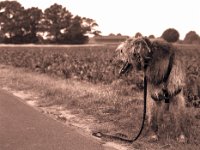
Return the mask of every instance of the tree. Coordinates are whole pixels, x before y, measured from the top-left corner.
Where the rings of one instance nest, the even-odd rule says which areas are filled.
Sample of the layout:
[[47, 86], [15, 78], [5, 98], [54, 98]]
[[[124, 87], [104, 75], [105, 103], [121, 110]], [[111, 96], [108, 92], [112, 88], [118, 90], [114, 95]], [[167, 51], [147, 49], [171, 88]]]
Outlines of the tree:
[[17, 44], [24, 43], [34, 43], [38, 42], [37, 31], [38, 33], [38, 25], [42, 15], [42, 11], [40, 9], [36, 8], [32, 8], [25, 10], [21, 5], [21, 4], [15, 1], [3, 1], [5, 2], [0, 2], [0, 8], [1, 16], [0, 14], [1, 28], [1, 36], [2, 42], [9, 43], [19, 43]]
[[82, 27], [82, 21], [81, 17], [77, 16], [75, 16], [72, 20], [69, 28], [68, 33], [66, 36], [69, 43], [74, 44], [79, 44], [86, 43], [89, 39], [90, 38], [86, 35], [84, 35], [88, 32], [86, 31], [90, 31], [90, 28], [86, 26], [87, 27]]
[[78, 16], [74, 16], [64, 7], [62, 7], [62, 5], [55, 4], [47, 8], [44, 12], [44, 16], [41, 22], [40, 29], [40, 31], [47, 34], [47, 38], [52, 42], [50, 43], [73, 44], [80, 44], [88, 42], [89, 37], [87, 36], [92, 35], [99, 35], [100, 31], [96, 30], [96, 27], [99, 25], [92, 19]]
[[172, 28], [168, 28], [170, 29], [165, 30], [162, 35], [161, 37], [168, 42], [177, 42], [179, 39], [179, 33], [176, 29]]
[[135, 35], [135, 38], [142, 37], [142, 34], [139, 32], [138, 31]]
[[117, 36], [115, 34], [111, 33], [107, 36]]
[[76, 16], [72, 18], [71, 24], [69, 28], [68, 37], [72, 44], [80, 44], [87, 43], [89, 39], [89, 36], [94, 35], [98, 36], [101, 32], [97, 30], [96, 31], [96, 27], [99, 25], [92, 19], [83, 17], [82, 19], [80, 16]]
[[198, 34], [194, 31], [191, 31], [187, 33], [184, 39], [184, 43], [189, 44], [198, 43], [199, 45], [200, 41], [200, 38]]
[[23, 41], [22, 39], [25, 33], [25, 30], [23, 26], [24, 18], [24, 12], [23, 14], [24, 9], [21, 5], [21, 4], [15, 1], [2, 1], [4, 2], [0, 2], [0, 10], [1, 34], [5, 36], [2, 37], [3, 41], [3, 42], [10, 43], [22, 43]]
[[155, 39], [155, 36], [153, 35], [149, 35], [150, 40], [151, 39]]
[[24, 11], [25, 12], [24, 14], [25, 16], [24, 27], [26, 31], [26, 33], [24, 37], [24, 42], [27, 43], [38, 43], [39, 39], [38, 35], [39, 29], [39, 24], [41, 20], [42, 16], [42, 11], [40, 9], [33, 7]]
[[65, 7], [62, 7], [62, 5], [55, 4], [51, 6], [44, 11], [44, 16], [40, 24], [40, 32], [46, 33], [47, 34], [47, 38], [51, 40], [52, 43], [62, 43], [64, 42], [63, 35], [64, 37], [66, 33], [67, 34], [68, 31], [71, 23], [72, 18], [72, 14], [68, 11], [67, 11]]
[[95, 20], [88, 18], [77, 16], [74, 17], [66, 8], [61, 5], [55, 4], [46, 9], [44, 13], [39, 9], [33, 7], [29, 9], [24, 9], [21, 4], [15, 1], [4, 1], [0, 3], [0, 42], [9, 43], [34, 43], [43, 42], [47, 43], [78, 44], [87, 43], [89, 36], [94, 35], [98, 35], [101, 33], [95, 28], [99, 26], [98, 25]]
[[87, 32], [85, 34], [89, 35], [93, 35], [97, 36], [100, 35], [101, 32], [95, 28], [99, 27], [98, 26], [98, 25], [95, 20], [88, 18], [83, 17], [82, 20], [81, 24], [82, 28], [85, 28], [83, 29]]

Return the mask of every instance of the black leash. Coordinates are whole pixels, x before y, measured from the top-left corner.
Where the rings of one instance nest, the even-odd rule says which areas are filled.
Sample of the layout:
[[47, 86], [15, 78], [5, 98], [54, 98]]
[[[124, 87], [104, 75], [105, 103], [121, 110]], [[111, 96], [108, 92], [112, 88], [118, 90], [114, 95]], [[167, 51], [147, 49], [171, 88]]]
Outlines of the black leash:
[[126, 142], [131, 143], [137, 140], [141, 134], [143, 130], [145, 121], [146, 114], [146, 110], [147, 96], [147, 79], [146, 74], [145, 72], [144, 79], [144, 96], [143, 94], [144, 98], [143, 118], [142, 122], [141, 127], [136, 137], [134, 139], [134, 137], [131, 139], [124, 138], [128, 136], [123, 137], [124, 135], [120, 134], [123, 136], [111, 135], [99, 132], [93, 132], [92, 135], [97, 137], [102, 138], [102, 137], [111, 139], [118, 140]]

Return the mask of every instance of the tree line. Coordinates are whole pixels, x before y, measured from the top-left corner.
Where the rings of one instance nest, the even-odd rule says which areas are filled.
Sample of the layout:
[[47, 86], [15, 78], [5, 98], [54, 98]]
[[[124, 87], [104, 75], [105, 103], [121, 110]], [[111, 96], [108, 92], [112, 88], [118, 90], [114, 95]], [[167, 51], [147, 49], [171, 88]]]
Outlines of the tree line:
[[[87, 43], [89, 39], [89, 35], [99, 35], [101, 32], [97, 29], [98, 25], [95, 20], [89, 18], [83, 17], [77, 16], [79, 15], [74, 16], [71, 12], [61, 5], [55, 4], [52, 5], [48, 8], [43, 11], [36, 7], [25, 9], [19, 2], [15, 1], [0, 1], [0, 43], [25, 44], [25, 43], [48, 44], [52, 43], [53, 44], [80, 44]], [[160, 37], [164, 39], [169, 42], [176, 42], [190, 44], [200, 44], [200, 37], [195, 31], [191, 31], [187, 33], [183, 41], [179, 41], [179, 33], [175, 28], [166, 29]], [[139, 36], [142, 34], [138, 32], [135, 36]], [[150, 35], [149, 38], [155, 38], [154, 35]]]
[[[173, 28], [168, 28], [170, 29], [166, 29], [162, 34], [160, 37], [161, 38], [167, 41], [167, 42], [171, 42], [172, 43], [177, 42], [181, 44], [200, 44], [200, 36], [194, 31], [189, 31], [185, 36], [183, 40], [181, 40], [179, 39], [180, 35], [178, 31], [177, 30]], [[143, 35], [139, 32], [138, 31], [135, 35], [135, 37], [138, 37]], [[157, 38], [153, 35], [149, 35], [149, 38], [152, 39]]]
[[161, 36], [161, 38], [162, 38], [169, 42], [177, 42], [187, 44], [200, 44], [200, 36], [194, 31], [190, 31], [186, 34], [184, 39], [181, 42], [179, 39], [179, 33], [176, 29], [172, 28], [168, 28], [170, 29], [165, 30]]
[[87, 43], [89, 39], [89, 35], [99, 35], [100, 31], [96, 29], [98, 25], [95, 20], [89, 18], [83, 17], [77, 16], [79, 15], [74, 16], [71, 12], [61, 5], [56, 4], [52, 5], [48, 8], [43, 11], [36, 7], [25, 9], [19, 2], [15, 1], [2, 1], [0, 4], [0, 43], [24, 44], [25, 43], [38, 43], [69, 44], [80, 44]]

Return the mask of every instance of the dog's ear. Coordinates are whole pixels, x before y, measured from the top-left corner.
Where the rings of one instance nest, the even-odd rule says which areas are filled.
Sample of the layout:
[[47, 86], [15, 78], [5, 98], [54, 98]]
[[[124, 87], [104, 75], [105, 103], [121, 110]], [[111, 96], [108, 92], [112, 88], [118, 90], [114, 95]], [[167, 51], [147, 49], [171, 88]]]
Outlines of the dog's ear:
[[147, 44], [150, 49], [152, 45], [152, 43], [149, 39], [149, 38], [145, 36], [146, 37], [143, 37], [144, 40]]
[[149, 61], [150, 60], [152, 59], [152, 42], [148, 39], [150, 38], [144, 37], [143, 36], [143, 40], [146, 44], [146, 48], [144, 49], [142, 50], [144, 50], [142, 55], [143, 55], [144, 58]]

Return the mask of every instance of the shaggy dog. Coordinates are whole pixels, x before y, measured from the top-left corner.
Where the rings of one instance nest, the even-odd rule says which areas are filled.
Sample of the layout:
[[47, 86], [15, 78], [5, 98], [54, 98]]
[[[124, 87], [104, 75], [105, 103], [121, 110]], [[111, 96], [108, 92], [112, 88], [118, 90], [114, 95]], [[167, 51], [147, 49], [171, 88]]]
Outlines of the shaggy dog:
[[183, 118], [185, 107], [185, 100], [183, 94], [183, 88], [185, 85], [185, 72], [179, 59], [177, 59], [175, 47], [165, 41], [159, 40], [150, 41], [147, 37], [140, 37], [136, 38], [130, 38], [125, 41], [118, 46], [116, 50], [120, 58], [125, 64], [119, 73], [122, 74], [130, 71], [131, 66], [136, 66], [137, 70], [143, 70], [147, 78], [148, 83], [147, 112], [148, 118], [148, 122], [151, 132], [150, 139], [154, 141], [158, 141], [158, 123], [160, 119], [162, 119], [164, 111], [169, 109], [169, 107], [176, 107], [173, 110], [174, 117], [176, 118], [176, 127], [180, 134], [176, 139], [180, 142], [186, 142], [186, 138], [183, 132], [183, 126], [184, 116]]

